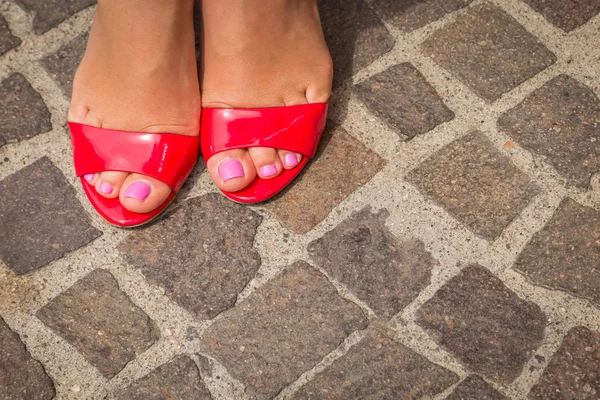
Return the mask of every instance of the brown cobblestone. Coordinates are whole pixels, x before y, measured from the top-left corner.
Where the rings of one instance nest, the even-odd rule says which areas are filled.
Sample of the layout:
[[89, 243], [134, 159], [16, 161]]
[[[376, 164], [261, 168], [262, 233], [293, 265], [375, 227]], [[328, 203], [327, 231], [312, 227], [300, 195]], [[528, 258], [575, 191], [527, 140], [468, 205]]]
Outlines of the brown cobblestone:
[[475, 375], [469, 376], [457, 386], [453, 392], [445, 400], [509, 400], [504, 396], [498, 392], [480, 377]]
[[120, 290], [116, 281], [110, 273], [105, 270], [99, 269], [90, 273], [51, 301], [37, 312], [37, 317], [74, 347], [108, 379], [112, 378], [139, 354], [148, 349], [159, 337], [158, 329], [152, 320]]
[[509, 159], [494, 149], [492, 144], [481, 132], [473, 132], [454, 141], [439, 151], [408, 174], [407, 179], [422, 191], [444, 207], [450, 214], [469, 227], [477, 234], [489, 240], [495, 240], [502, 232], [521, 212], [539, 190], [526, 175], [513, 166]]
[[399, 134], [412, 138], [417, 135], [426, 133], [442, 123], [450, 121], [454, 118], [454, 114], [444, 103], [434, 88], [428, 83], [420, 72], [411, 63], [403, 63], [391, 67], [379, 74], [373, 76], [356, 86], [355, 90], [370, 111], [381, 118]]
[[445, 14], [453, 12], [470, 4], [474, 0], [373, 0], [374, 4], [384, 18], [398, 29], [405, 32], [409, 32], [422, 27], [444, 16]]
[[201, 380], [197, 366], [188, 356], [181, 355], [154, 370], [128, 387], [118, 392], [115, 397], [119, 400], [210, 400], [211, 396], [209, 391]]
[[505, 12], [498, 8], [487, 3], [482, 4], [471, 8], [466, 14], [461, 16], [453, 23], [437, 31], [422, 44], [424, 52], [444, 68], [448, 70], [478, 95], [491, 102], [556, 62], [556, 56]]
[[572, 185], [585, 189], [589, 188], [591, 175], [600, 170], [600, 138], [598, 133], [600, 128], [600, 101], [591, 89], [566, 75], [561, 75], [548, 82], [541, 88], [535, 91], [520, 104], [503, 115], [498, 122], [499, 127], [514, 138], [524, 148], [544, 157], [545, 162], [549, 163]]
[[330, 50], [334, 64], [334, 86], [338, 85], [352, 76], [356, 72], [372, 63], [375, 59], [391, 50], [395, 41], [383, 23], [364, 0], [318, 0], [325, 38]]
[[29, 13], [33, 15], [33, 30], [37, 35], [42, 34], [58, 25], [76, 13], [96, 3], [96, 0], [13, 0]]
[[86, 32], [60, 48], [56, 53], [47, 56], [41, 60], [41, 63], [51, 76], [56, 80], [58, 85], [66, 96], [70, 98], [75, 73], [80, 62], [83, 57], [86, 47], [89, 34]]
[[247, 386], [247, 391], [251, 396], [262, 399], [271, 398], [287, 385], [294, 381], [305, 371], [310, 369], [324, 356], [336, 348], [352, 331], [366, 328], [367, 320], [358, 306], [339, 297], [335, 289], [322, 274], [303, 262], [298, 262], [259, 289], [225, 316], [207, 329], [202, 339], [206, 352], [218, 359], [234, 377]]
[[167, 218], [154, 225], [128, 236], [119, 246], [119, 251], [126, 262], [139, 269], [151, 283], [164, 288], [168, 297], [202, 319], [210, 319], [234, 305], [238, 294], [254, 276], [261, 263], [259, 253], [252, 247], [257, 227], [261, 224], [262, 217], [248, 208], [231, 202], [217, 194], [208, 194], [187, 201]]
[[563, 290], [573, 295], [588, 299], [600, 308], [600, 238], [600, 212], [592, 208], [582, 206], [568, 197], [560, 205], [555, 214], [545, 227], [534, 235], [519, 256], [514, 268], [525, 275], [528, 280], [535, 284], [555, 289]]
[[293, 398], [297, 400], [320, 399], [410, 399], [423, 398], [437, 394], [458, 381], [457, 375], [438, 365], [432, 363], [423, 357], [400, 344], [395, 343], [383, 335], [377, 332], [370, 332], [361, 342], [351, 348], [349, 352], [336, 361], [312, 381], [307, 383]]
[[328, 216], [330, 211], [355, 190], [369, 181], [384, 166], [385, 161], [372, 151], [353, 138], [342, 127], [332, 127], [331, 123], [324, 134], [316, 157], [296, 181], [290, 187], [264, 206], [272, 212], [285, 227], [297, 233], [306, 233]]
[[559, 349], [550, 362], [539, 381], [532, 389], [529, 395], [529, 399], [542, 400], [560, 400], [565, 399], [588, 400], [597, 400], [600, 395], [600, 333], [592, 331], [584, 327], [577, 327], [570, 330]]
[[447, 282], [417, 313], [417, 323], [429, 332], [434, 340], [474, 371], [490, 379], [507, 384], [513, 381], [520, 373], [525, 362], [541, 343], [546, 323], [546, 318], [540, 307], [531, 302], [523, 300], [505, 286], [502, 281], [480, 266], [474, 265], [466, 268], [458, 275]]
[[22, 41], [17, 37], [12, 34], [8, 26], [8, 24], [4, 17], [0, 14], [0, 56], [12, 49], [20, 45]]
[[600, 0], [523, 0], [535, 10], [542, 14], [548, 21], [567, 32], [569, 32], [583, 25], [593, 17], [600, 12]]
[[308, 249], [311, 258], [335, 279], [343, 283], [359, 298], [364, 301], [380, 316], [388, 318], [396, 314], [417, 297], [421, 290], [429, 284], [432, 268], [438, 264], [425, 249], [423, 243], [419, 240], [405, 238], [401, 240], [392, 235], [386, 227], [385, 222], [389, 214], [386, 209], [374, 215], [369, 208], [365, 208], [341, 223], [333, 230], [309, 244]]
[[52, 129], [49, 112], [39, 93], [34, 90], [24, 76], [18, 73], [14, 73], [0, 83], [0, 147], [5, 144], [24, 140], [49, 131]]
[[55, 392], [53, 384], [40, 363], [31, 357], [18, 334], [12, 331], [0, 316], [0, 400], [49, 400], [54, 398]]
[[76, 197], [75, 192], [59, 169], [54, 166], [46, 156], [8, 177], [0, 182], [0, 245], [0, 258], [15, 274], [23, 274], [43, 266], [62, 257], [67, 253], [83, 246], [100, 236], [101, 232], [96, 229], [90, 224], [89, 219]]

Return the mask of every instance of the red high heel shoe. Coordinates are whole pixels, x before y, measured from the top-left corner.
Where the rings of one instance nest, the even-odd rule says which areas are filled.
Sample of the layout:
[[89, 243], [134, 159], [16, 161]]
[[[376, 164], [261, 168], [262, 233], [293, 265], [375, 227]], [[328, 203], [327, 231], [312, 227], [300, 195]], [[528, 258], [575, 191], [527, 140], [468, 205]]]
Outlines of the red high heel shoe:
[[241, 148], [258, 147], [267, 147], [286, 150], [299, 153], [303, 156], [299, 164], [291, 169], [285, 169], [276, 177], [272, 179], [262, 179], [258, 177], [242, 190], [235, 192], [222, 191], [228, 198], [241, 203], [252, 203], [264, 201], [281, 191], [297, 176], [307, 163], [315, 154], [326, 123], [328, 103], [314, 103], [292, 106], [265, 108], [232, 109], [222, 108], [203, 108], [201, 122], [201, 147], [205, 163], [215, 154], [223, 151]]
[[[69, 122], [73, 147], [75, 170], [82, 183], [84, 191], [95, 210], [110, 223], [122, 227], [135, 227], [148, 222], [162, 212], [172, 201], [192, 170], [198, 158], [199, 140], [198, 136], [189, 136], [174, 134], [141, 133], [103, 129], [77, 123]], [[155, 178], [168, 185], [172, 189], [169, 197], [158, 207], [151, 212], [142, 214], [129, 211], [122, 206], [118, 197], [111, 200], [102, 196], [82, 177], [87, 174], [109, 171], [122, 171], [143, 174]]]

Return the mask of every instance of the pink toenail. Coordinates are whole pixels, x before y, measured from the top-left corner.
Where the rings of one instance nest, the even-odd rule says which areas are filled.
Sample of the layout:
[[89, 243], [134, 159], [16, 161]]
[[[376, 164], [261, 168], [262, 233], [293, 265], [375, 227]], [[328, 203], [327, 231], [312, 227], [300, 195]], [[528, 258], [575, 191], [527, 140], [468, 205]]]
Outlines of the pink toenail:
[[112, 193], [113, 189], [112, 185], [106, 182], [102, 182], [99, 186], [99, 192], [103, 193], [104, 194], [108, 194]]
[[287, 153], [284, 157], [284, 165], [287, 167], [294, 167], [299, 163], [298, 156], [294, 153]]
[[132, 183], [124, 193], [124, 197], [133, 198], [142, 201], [146, 199], [149, 195], [151, 191], [150, 186], [146, 183], [141, 181], [137, 181]]
[[89, 183], [90, 183], [94, 180], [95, 174], [91, 173], [93, 174], [86, 174], [84, 175], [84, 179]]
[[244, 177], [244, 170], [242, 165], [237, 159], [231, 159], [224, 162], [219, 166], [218, 171], [221, 178], [224, 182], [231, 179], [235, 178]]
[[259, 168], [259, 172], [260, 176], [265, 177], [270, 177], [277, 174], [277, 167], [273, 164], [268, 164], [270, 165], [265, 165]]

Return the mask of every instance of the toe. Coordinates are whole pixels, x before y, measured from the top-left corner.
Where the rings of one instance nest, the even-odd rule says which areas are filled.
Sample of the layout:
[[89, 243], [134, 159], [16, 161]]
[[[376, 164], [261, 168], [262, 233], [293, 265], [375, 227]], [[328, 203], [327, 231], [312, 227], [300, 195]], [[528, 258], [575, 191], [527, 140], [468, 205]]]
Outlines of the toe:
[[270, 179], [276, 177], [282, 171], [283, 167], [282, 163], [275, 149], [262, 147], [255, 147], [253, 148], [249, 148], [248, 151], [252, 159], [259, 176], [264, 179]]
[[[99, 174], [95, 174], [93, 181], [97, 192], [101, 195], [107, 198], [114, 198], [118, 197], [120, 191], [123, 184], [125, 180], [129, 174], [125, 172], [113, 171], [105, 171]], [[84, 177], [86, 180], [88, 179]]]
[[291, 169], [297, 166], [300, 162], [302, 158], [302, 155], [298, 153], [290, 152], [286, 150], [278, 150], [278, 154], [284, 169]]
[[164, 183], [148, 176], [137, 174], [130, 174], [123, 184], [119, 194], [120, 201], [123, 206], [130, 211], [138, 213], [147, 213], [153, 210], [162, 204], [167, 198], [172, 190]]
[[256, 176], [256, 169], [249, 153], [246, 149], [236, 149], [215, 154], [208, 160], [207, 165], [208, 171], [215, 183], [221, 190], [229, 192], [235, 192], [241, 190], [250, 184]]

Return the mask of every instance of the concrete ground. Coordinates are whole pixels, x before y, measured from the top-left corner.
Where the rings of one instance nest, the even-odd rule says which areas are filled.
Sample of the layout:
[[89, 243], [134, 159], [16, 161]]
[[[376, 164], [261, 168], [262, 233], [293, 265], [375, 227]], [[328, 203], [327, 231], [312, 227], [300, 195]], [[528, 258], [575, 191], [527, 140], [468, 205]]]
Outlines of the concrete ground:
[[151, 226], [125, 231], [104, 223], [87, 202], [73, 170], [66, 118], [73, 74], [83, 51], [94, 8], [93, 0], [0, 0], [0, 399], [369, 399], [600, 399], [600, 99], [600, 0], [320, 0], [323, 22], [337, 71], [329, 123], [318, 156], [290, 189], [262, 206], [241, 206], [221, 197], [200, 163], [170, 211]]

